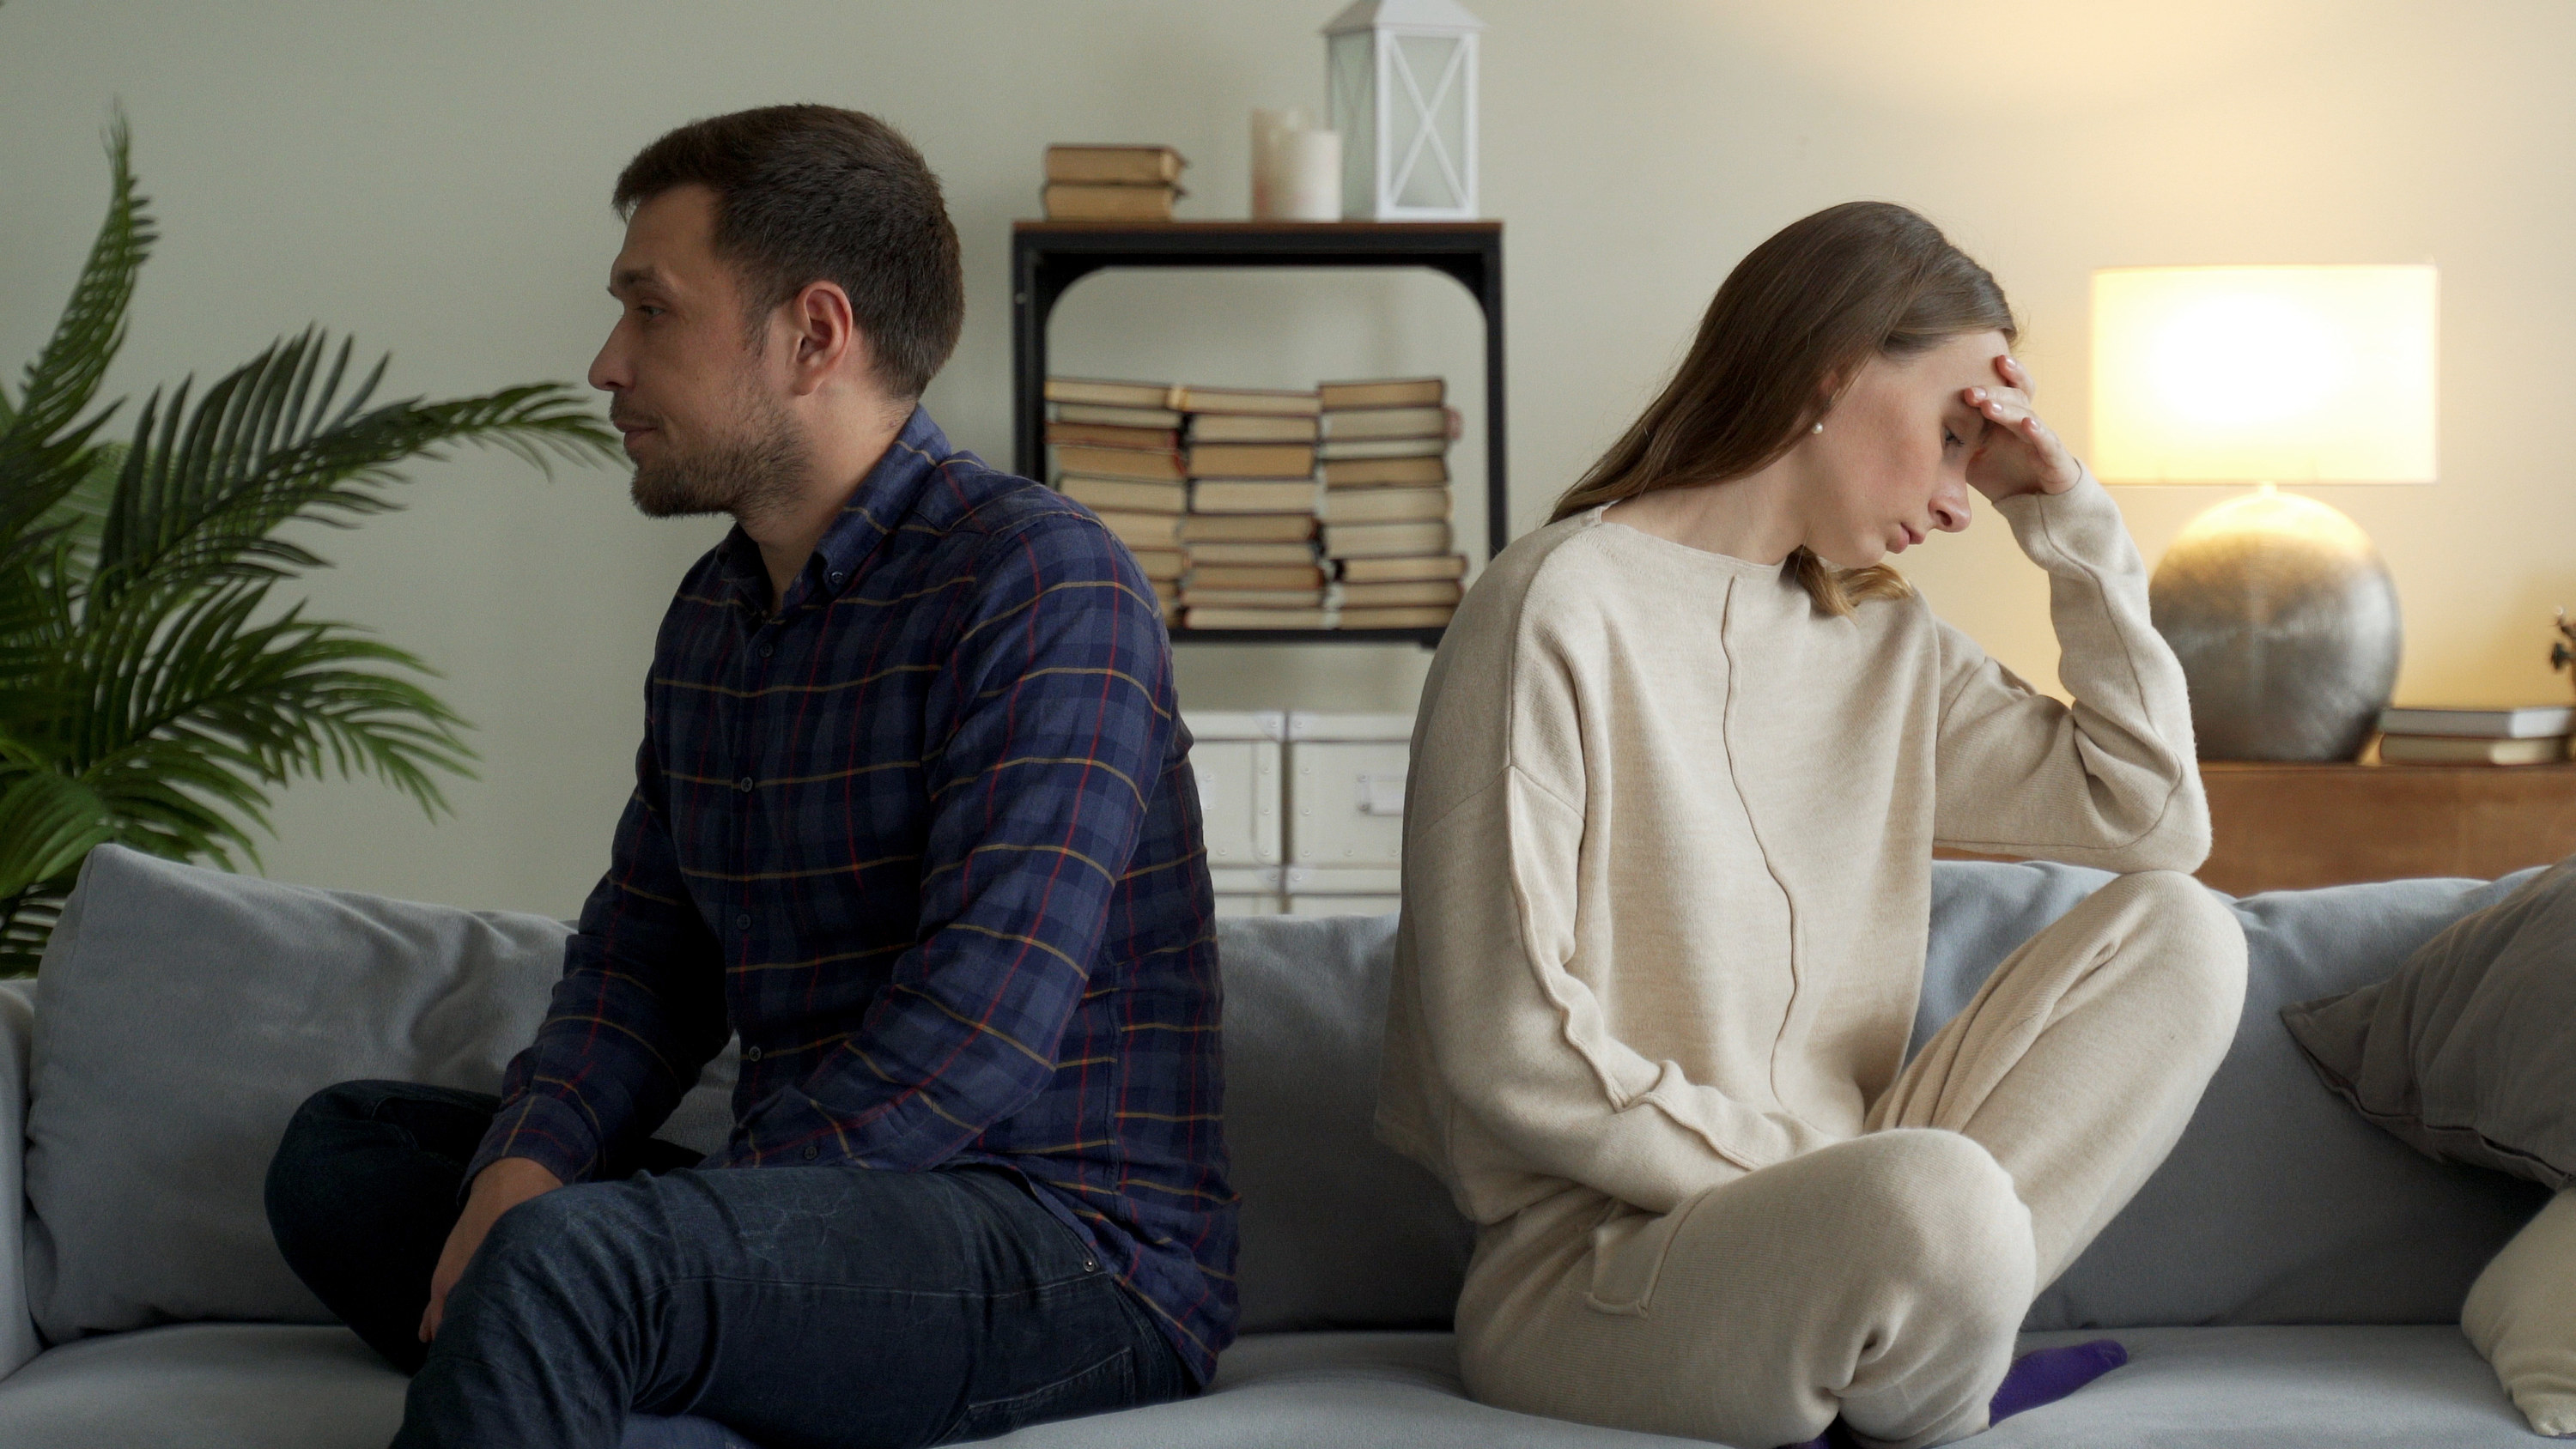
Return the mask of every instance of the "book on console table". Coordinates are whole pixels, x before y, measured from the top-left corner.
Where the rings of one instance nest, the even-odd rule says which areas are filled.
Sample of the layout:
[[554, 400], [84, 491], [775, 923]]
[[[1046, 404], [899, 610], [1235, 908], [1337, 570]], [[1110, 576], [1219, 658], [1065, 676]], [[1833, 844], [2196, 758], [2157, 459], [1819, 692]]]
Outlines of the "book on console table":
[[2382, 709], [2376, 727], [2391, 735], [2475, 737], [2497, 739], [2525, 739], [2576, 735], [2576, 707], [2551, 705], [2528, 706], [2483, 708], [2393, 707]]
[[2450, 735], [2382, 734], [2379, 743], [2379, 759], [2385, 764], [2480, 764], [2506, 766], [2554, 763], [2568, 760], [2570, 741], [2564, 736], [2530, 737], [2483, 737]]

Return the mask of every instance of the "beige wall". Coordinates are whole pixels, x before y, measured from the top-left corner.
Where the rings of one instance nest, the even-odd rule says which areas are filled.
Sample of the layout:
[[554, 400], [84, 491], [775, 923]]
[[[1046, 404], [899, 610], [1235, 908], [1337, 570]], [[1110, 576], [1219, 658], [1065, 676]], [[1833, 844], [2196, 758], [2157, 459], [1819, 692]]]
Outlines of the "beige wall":
[[[1728, 265], [1780, 223], [1848, 197], [1893, 197], [1928, 211], [2000, 274], [2030, 322], [2025, 348], [2056, 423], [2082, 443], [2088, 270], [2150, 262], [2438, 261], [2445, 294], [2441, 485], [2321, 491], [2379, 540], [2405, 597], [2410, 644], [2400, 695], [2421, 700], [2552, 699], [2564, 690], [2541, 663], [2550, 605], [2576, 597], [2567, 456], [2576, 307], [2576, 12], [2558, 0], [2002, 4], [1951, 10], [1917, 4], [1469, 0], [1485, 20], [1485, 206], [1507, 223], [1515, 528], [1525, 528], [1651, 391]], [[165, 238], [143, 284], [119, 388], [217, 370], [313, 319], [394, 350], [397, 393], [446, 393], [582, 372], [611, 312], [598, 288], [617, 233], [603, 200], [616, 167], [654, 133], [692, 116], [789, 98], [869, 108], [907, 129], [943, 176], [967, 249], [971, 315], [961, 351], [928, 400], [958, 440], [1007, 461], [1006, 224], [1033, 211], [1039, 147], [1051, 140], [1168, 140], [1194, 159], [1186, 216], [1243, 214], [1247, 109], [1320, 100], [1322, 23], [1339, 2], [1117, 3], [197, 5], [9, 0], [0, 23], [0, 360], [11, 371], [42, 341], [95, 224], [104, 186], [96, 135], [110, 99], [123, 98]], [[301, 786], [283, 800], [267, 868], [282, 878], [569, 914], [600, 867], [628, 772], [651, 626], [677, 573], [715, 530], [636, 519], [610, 471], [537, 479], [507, 460], [470, 457], [421, 470], [409, 512], [326, 541], [341, 566], [311, 588], [318, 610], [380, 628], [446, 670], [448, 697], [476, 721], [484, 769], [437, 826], [373, 784]], [[1101, 277], [1068, 297], [1054, 335], [1066, 368], [1262, 385], [1377, 371], [1443, 370], [1472, 394], [1479, 358], [1473, 308], [1437, 277]], [[1409, 709], [1427, 657], [1411, 650], [1186, 649], [1187, 705]], [[2054, 679], [2041, 582], [1992, 522], [1906, 558], [1937, 606], [2030, 678]], [[2218, 489], [2119, 494], [2149, 559]]]

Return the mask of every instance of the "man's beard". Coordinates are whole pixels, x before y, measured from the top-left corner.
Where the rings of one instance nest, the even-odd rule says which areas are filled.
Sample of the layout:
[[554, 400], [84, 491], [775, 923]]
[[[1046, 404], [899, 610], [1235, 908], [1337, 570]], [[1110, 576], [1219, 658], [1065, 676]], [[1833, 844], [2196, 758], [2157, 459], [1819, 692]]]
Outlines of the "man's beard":
[[745, 425], [738, 434], [686, 453], [666, 449], [662, 458], [637, 463], [630, 490], [635, 506], [645, 515], [658, 518], [728, 513], [740, 518], [763, 512], [794, 495], [802, 465], [793, 424], [778, 402], [746, 386], [738, 391], [734, 409]]

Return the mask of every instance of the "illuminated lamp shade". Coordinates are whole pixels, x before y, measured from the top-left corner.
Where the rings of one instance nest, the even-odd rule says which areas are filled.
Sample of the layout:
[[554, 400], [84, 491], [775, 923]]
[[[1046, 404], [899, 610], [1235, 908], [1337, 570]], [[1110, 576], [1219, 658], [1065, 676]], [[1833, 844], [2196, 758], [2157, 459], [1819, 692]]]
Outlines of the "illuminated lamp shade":
[[2185, 527], [2161, 559], [2149, 586], [2154, 624], [2180, 658], [2188, 682], [2199, 754], [2206, 760], [2352, 760], [2389, 700], [2402, 656], [2402, 620], [2393, 578], [2370, 540], [2349, 518], [2319, 500], [2278, 492], [2274, 485], [2425, 483], [2436, 481], [2437, 273], [2432, 265], [2121, 268], [2095, 272], [2092, 467], [2105, 484], [2260, 484], [2257, 491], [2210, 508]]

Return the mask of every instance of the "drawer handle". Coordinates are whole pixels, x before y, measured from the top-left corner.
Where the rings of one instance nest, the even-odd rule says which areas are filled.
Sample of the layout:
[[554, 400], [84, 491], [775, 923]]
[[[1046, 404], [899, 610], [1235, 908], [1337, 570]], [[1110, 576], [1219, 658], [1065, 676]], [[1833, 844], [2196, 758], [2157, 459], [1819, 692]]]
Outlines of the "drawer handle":
[[1362, 815], [1399, 817], [1404, 813], [1406, 775], [1374, 776], [1362, 774], [1356, 777], [1356, 792], [1359, 811]]

